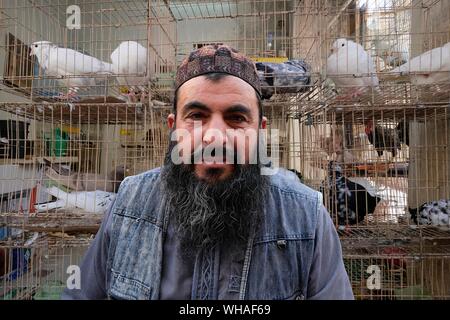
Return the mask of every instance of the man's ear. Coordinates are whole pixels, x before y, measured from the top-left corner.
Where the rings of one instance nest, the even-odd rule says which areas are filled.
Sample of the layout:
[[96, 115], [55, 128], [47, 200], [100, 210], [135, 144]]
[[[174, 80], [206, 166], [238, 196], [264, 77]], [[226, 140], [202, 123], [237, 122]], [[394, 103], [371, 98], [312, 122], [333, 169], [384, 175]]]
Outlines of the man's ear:
[[261, 129], [266, 129], [267, 125], [267, 118], [264, 116], [263, 115], [261, 122]]
[[174, 127], [175, 123], [175, 114], [172, 113], [168, 115], [167, 120], [167, 124], [169, 129], [172, 129]]

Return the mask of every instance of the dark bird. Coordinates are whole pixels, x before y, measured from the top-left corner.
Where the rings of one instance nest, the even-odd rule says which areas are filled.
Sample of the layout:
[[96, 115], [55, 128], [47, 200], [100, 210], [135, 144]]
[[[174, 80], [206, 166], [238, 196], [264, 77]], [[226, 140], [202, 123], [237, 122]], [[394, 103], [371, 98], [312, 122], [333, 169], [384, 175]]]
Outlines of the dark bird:
[[390, 151], [395, 158], [397, 151], [401, 149], [400, 140], [397, 128], [386, 128], [378, 125], [374, 125], [372, 120], [369, 120], [366, 124], [365, 128], [365, 132], [370, 142], [375, 148], [378, 154], [378, 157], [382, 155], [384, 151]]
[[442, 226], [450, 226], [450, 199], [448, 200], [443, 199], [436, 201], [431, 201], [423, 204], [418, 208], [409, 208], [410, 215], [412, 220], [417, 224], [425, 225]]
[[339, 225], [354, 225], [362, 222], [367, 214], [372, 214], [381, 198], [372, 195], [361, 185], [351, 181], [344, 176], [343, 171], [340, 165], [333, 161], [330, 161], [328, 168], [328, 185], [321, 187], [322, 194], [326, 189], [328, 193], [328, 198], [324, 198], [324, 204], [328, 206], [329, 210], [332, 214], [337, 213]]
[[297, 93], [309, 90], [311, 79], [310, 73], [311, 67], [303, 60], [291, 60], [281, 63], [258, 62], [255, 64], [258, 74], [260, 80], [262, 96], [263, 99], [270, 99], [274, 93]]

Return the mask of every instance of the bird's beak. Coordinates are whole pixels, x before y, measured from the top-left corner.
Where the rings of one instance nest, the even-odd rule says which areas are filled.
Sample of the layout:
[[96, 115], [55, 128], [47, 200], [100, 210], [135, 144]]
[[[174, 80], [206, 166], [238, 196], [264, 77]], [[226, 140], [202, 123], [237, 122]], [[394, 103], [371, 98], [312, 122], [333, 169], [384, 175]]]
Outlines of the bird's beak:
[[333, 53], [334, 51], [333, 47], [332, 49], [331, 47], [330, 52]]

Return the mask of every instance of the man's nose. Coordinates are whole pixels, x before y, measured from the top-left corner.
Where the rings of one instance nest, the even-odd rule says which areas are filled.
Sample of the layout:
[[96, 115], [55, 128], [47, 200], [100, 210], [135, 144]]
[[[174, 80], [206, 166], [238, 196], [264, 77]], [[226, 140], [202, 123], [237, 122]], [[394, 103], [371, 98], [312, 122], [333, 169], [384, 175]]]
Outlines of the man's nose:
[[229, 129], [226, 123], [221, 116], [213, 116], [207, 124], [203, 126], [204, 131], [203, 136], [203, 142], [206, 146], [212, 143], [225, 145], [227, 141], [227, 137], [226, 130]]

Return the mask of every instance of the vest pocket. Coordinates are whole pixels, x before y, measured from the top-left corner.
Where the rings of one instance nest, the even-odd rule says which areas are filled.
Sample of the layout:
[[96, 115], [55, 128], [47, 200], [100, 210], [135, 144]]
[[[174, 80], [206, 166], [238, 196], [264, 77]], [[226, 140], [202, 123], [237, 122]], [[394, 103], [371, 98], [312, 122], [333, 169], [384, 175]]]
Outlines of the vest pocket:
[[314, 240], [306, 237], [297, 239], [290, 239], [287, 237], [275, 237], [268, 241], [258, 242], [254, 244], [250, 266], [247, 290], [247, 296], [251, 299], [274, 300], [303, 300], [307, 289], [309, 271], [309, 267], [312, 260]]
[[111, 283], [110, 284], [109, 294], [111, 298], [116, 300], [120, 299], [131, 300], [147, 300], [151, 299], [152, 291], [149, 287], [143, 284], [139, 281], [122, 275], [116, 272], [112, 271]]

